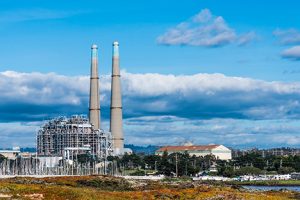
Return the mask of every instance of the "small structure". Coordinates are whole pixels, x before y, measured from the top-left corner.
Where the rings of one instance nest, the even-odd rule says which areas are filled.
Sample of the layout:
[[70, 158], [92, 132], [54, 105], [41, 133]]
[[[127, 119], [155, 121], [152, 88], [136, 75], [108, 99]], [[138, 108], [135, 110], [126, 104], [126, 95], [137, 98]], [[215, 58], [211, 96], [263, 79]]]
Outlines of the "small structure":
[[222, 145], [193, 145], [189, 146], [166, 146], [161, 148], [157, 150], [155, 154], [158, 155], [164, 155], [162, 154], [166, 151], [168, 154], [175, 153], [183, 153], [187, 152], [190, 155], [200, 156], [213, 155], [218, 159], [223, 160], [229, 160], [232, 158], [231, 154], [231, 150], [226, 147]]
[[85, 145], [82, 147], [68, 147], [64, 148], [64, 159], [69, 160], [74, 160], [74, 155], [76, 156], [82, 154], [91, 154], [91, 150], [90, 145]]
[[291, 175], [289, 174], [286, 174], [282, 175], [245, 175], [238, 177], [238, 179], [236, 180], [243, 181], [262, 181], [279, 180], [289, 180], [291, 179]]
[[0, 154], [9, 159], [14, 159], [12, 160], [16, 159], [16, 158], [20, 153], [20, 148], [18, 147], [13, 147], [12, 150], [0, 150]]
[[291, 173], [291, 179], [296, 180], [300, 180], [300, 173], [293, 172], [295, 173]]

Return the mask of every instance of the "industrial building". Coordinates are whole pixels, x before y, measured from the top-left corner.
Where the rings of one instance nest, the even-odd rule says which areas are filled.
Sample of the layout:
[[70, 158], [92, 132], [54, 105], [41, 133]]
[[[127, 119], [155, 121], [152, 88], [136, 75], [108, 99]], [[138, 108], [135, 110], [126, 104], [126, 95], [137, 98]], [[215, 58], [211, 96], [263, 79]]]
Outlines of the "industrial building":
[[164, 152], [167, 152], [168, 154], [177, 153], [183, 153], [187, 152], [189, 155], [194, 156], [192, 155], [199, 156], [214, 155], [217, 159], [224, 160], [229, 160], [232, 158], [231, 151], [231, 150], [226, 147], [222, 145], [200, 145], [198, 146], [194, 145], [191, 145], [187, 146], [166, 146], [161, 148], [156, 151], [156, 155], [163, 155]]
[[95, 129], [85, 116], [79, 115], [75, 115], [70, 118], [63, 117], [59, 117], [49, 121], [45, 124], [42, 127], [38, 132], [37, 137], [37, 150], [38, 156], [44, 156], [50, 157], [57, 156], [59, 157], [64, 155], [69, 148], [73, 148], [73, 154], [78, 154], [83, 152], [87, 147], [91, 149], [88, 152], [100, 159], [106, 158], [108, 155], [112, 155], [112, 142], [111, 135], [99, 129]]

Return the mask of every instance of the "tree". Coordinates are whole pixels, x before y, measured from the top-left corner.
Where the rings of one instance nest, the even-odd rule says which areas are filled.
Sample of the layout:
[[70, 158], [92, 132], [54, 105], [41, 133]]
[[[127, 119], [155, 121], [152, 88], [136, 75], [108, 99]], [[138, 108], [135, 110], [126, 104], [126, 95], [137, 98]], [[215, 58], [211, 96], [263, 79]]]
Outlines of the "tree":
[[278, 169], [278, 173], [281, 174], [289, 174], [296, 171], [295, 170], [295, 169], [291, 167], [282, 167]]
[[129, 174], [132, 176], [144, 176], [145, 174], [145, 172], [141, 170], [138, 170]]
[[207, 170], [211, 167], [212, 163], [216, 161], [217, 160], [215, 156], [213, 155], [205, 155], [203, 158], [203, 170]]
[[173, 163], [169, 162], [169, 156], [167, 152], [168, 151], [165, 151], [162, 156], [161, 158], [161, 162], [159, 163], [157, 167], [158, 167], [158, 170], [160, 174], [165, 174], [163, 175], [169, 176], [173, 173], [175, 172], [175, 165]]
[[294, 167], [297, 172], [300, 172], [300, 155], [296, 156], [294, 156], [293, 159], [295, 167]]
[[120, 161], [120, 158], [117, 156], [108, 156], [107, 159], [109, 161]]
[[237, 170], [236, 171], [236, 175], [258, 175], [262, 173], [262, 172], [259, 168], [253, 167], [243, 167]]
[[143, 161], [139, 155], [132, 153], [134, 154], [128, 154], [126, 152], [120, 160], [120, 163], [124, 166], [129, 169], [132, 169], [137, 168], [144, 165]]
[[226, 177], [231, 177], [235, 176], [235, 172], [233, 167], [225, 167], [224, 171], [223, 171], [222, 175]]
[[93, 157], [89, 154], [79, 154], [78, 156], [77, 154], [77, 159], [78, 163], [82, 163], [80, 164], [84, 163], [93, 162], [94, 161]]
[[7, 158], [1, 154], [0, 155], [0, 163], [1, 163]]
[[148, 155], [144, 156], [143, 160], [145, 164], [143, 167], [145, 167], [145, 165], [149, 166], [147, 167], [153, 170], [155, 170], [155, 168], [157, 169], [158, 162], [159, 164], [161, 160], [161, 157], [157, 155]]

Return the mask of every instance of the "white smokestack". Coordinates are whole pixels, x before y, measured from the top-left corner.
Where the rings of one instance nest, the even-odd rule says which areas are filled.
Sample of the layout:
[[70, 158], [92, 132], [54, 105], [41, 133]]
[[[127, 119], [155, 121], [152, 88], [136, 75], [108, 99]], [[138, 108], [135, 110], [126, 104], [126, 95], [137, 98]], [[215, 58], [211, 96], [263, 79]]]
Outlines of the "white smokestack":
[[100, 129], [100, 105], [99, 90], [99, 86], [98, 67], [98, 49], [97, 45], [93, 44], [91, 48], [92, 49], [91, 58], [91, 67], [90, 86], [90, 94], [89, 113], [89, 119], [91, 124], [93, 124], [95, 129]]
[[113, 49], [112, 68], [112, 72], [111, 93], [111, 100], [110, 131], [112, 135], [114, 142], [114, 151], [116, 155], [121, 154], [123, 154], [124, 150], [124, 140], [123, 136], [122, 117], [122, 104], [121, 87], [120, 78], [119, 57], [119, 43], [114, 41], [113, 45]]

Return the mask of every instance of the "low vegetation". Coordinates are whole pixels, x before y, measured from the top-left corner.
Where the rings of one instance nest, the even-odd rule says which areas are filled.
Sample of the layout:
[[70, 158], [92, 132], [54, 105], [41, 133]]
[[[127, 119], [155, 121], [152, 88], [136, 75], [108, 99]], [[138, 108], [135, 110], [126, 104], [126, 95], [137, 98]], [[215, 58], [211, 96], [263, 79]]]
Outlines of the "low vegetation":
[[107, 199], [111, 200], [134, 199], [188, 199], [211, 200], [216, 200], [220, 199], [229, 200], [239, 199], [268, 200], [279, 200], [296, 199], [300, 197], [298, 193], [287, 191], [278, 191], [260, 192], [248, 191], [238, 186], [218, 185], [214, 185], [186, 180], [176, 179], [176, 181], [167, 180], [162, 182], [160, 181], [146, 181], [126, 180], [122, 178], [103, 176], [83, 176], [79, 177], [59, 177], [36, 179], [38, 178], [23, 178], [1, 179], [0, 182], [0, 198], [9, 199], [53, 199], [60, 200], [71, 199], [80, 200]]

